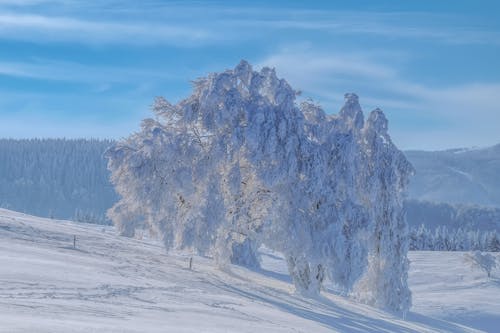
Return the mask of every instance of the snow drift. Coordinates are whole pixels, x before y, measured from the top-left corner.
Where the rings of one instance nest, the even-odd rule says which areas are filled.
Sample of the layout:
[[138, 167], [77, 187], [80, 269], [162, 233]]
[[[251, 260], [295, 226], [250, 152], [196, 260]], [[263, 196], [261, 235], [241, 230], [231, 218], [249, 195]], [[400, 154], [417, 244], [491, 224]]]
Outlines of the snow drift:
[[[211, 258], [193, 256], [193, 269], [189, 270], [189, 254], [175, 251], [165, 254], [161, 243], [152, 239], [135, 239], [117, 236], [112, 227], [41, 218], [0, 209], [0, 332], [73, 333], [103, 332], [112, 333], [218, 332], [267, 333], [311, 332], [318, 333], [346, 332], [465, 333], [496, 332], [500, 322], [498, 268], [489, 277], [478, 267], [471, 267], [464, 262], [464, 252], [409, 252], [409, 258], [412, 263], [408, 278], [413, 294], [414, 306], [404, 319], [325, 291], [320, 298], [306, 298], [290, 293], [290, 280], [286, 275], [287, 265], [282, 255], [264, 248], [258, 249], [262, 259], [262, 270], [258, 271], [232, 265], [231, 272], [217, 270]], [[73, 243], [75, 234], [77, 239], [75, 249]]]
[[133, 236], [137, 229], [148, 229], [162, 239], [167, 249], [191, 249], [202, 255], [214, 256], [221, 267], [231, 262], [248, 266], [259, 266], [258, 248], [262, 245], [284, 254], [296, 290], [307, 295], [317, 294], [326, 278], [350, 295], [362, 302], [393, 311], [405, 311], [410, 307], [411, 297], [407, 282], [408, 260], [407, 230], [402, 205], [409, 175], [413, 172], [411, 165], [392, 142], [387, 132], [388, 122], [381, 110], [375, 109], [365, 120], [356, 94], [345, 94], [345, 104], [337, 115], [328, 115], [317, 105], [309, 101], [297, 104], [295, 91], [271, 69], [265, 67], [259, 72], [255, 71], [243, 60], [235, 69], [213, 74], [195, 81], [192, 95], [173, 106], [162, 98], [157, 98], [153, 107], [155, 119], [145, 119], [139, 132], [118, 143], [107, 152], [113, 182], [122, 198], [108, 213], [122, 235]]

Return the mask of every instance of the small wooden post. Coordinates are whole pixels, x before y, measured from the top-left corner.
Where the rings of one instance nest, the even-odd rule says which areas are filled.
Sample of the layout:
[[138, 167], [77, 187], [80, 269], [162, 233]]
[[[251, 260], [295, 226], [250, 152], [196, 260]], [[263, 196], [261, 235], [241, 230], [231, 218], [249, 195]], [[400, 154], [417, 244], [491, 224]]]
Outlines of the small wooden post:
[[194, 258], [190, 257], [189, 264], [189, 269], [192, 270], [192, 265], [193, 259]]
[[74, 249], [76, 249], [76, 235], [74, 235], [73, 244]]

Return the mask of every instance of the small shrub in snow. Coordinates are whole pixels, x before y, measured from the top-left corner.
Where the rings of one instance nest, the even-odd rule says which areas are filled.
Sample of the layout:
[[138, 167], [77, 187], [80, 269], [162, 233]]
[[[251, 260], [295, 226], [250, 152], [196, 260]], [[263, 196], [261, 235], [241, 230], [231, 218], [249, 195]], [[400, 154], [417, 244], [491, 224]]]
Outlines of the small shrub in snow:
[[464, 255], [466, 260], [471, 266], [480, 268], [486, 273], [488, 277], [491, 277], [491, 272], [496, 266], [496, 257], [488, 253], [483, 253], [479, 251], [475, 251], [473, 252], [467, 253]]

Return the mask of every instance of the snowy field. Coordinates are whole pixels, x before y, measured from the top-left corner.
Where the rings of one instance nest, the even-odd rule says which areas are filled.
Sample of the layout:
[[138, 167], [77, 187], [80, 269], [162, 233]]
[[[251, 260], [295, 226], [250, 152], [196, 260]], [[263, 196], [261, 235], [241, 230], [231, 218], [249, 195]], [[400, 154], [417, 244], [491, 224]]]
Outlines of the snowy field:
[[[281, 257], [270, 253], [264, 255], [263, 269], [257, 272], [234, 266], [226, 272], [215, 269], [212, 260], [194, 256], [193, 270], [188, 269], [189, 256], [178, 254], [166, 254], [161, 244], [150, 241], [124, 238], [115, 235], [113, 228], [39, 218], [0, 209], [0, 332], [252, 332], [500, 332], [500, 273], [496, 270], [488, 280], [485, 273], [469, 267], [463, 260], [463, 252], [414, 252], [409, 254], [412, 262], [409, 281], [413, 292], [413, 307], [406, 320], [328, 293], [319, 299], [311, 300], [295, 295]], [[76, 249], [73, 248], [73, 235], [76, 235]]]

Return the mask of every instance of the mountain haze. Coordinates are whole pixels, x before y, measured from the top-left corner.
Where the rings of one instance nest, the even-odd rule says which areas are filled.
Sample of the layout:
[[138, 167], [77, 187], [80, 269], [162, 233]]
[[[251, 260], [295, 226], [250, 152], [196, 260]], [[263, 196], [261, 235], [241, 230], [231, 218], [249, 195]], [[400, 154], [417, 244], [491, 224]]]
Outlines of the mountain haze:
[[409, 197], [413, 199], [454, 204], [471, 204], [500, 207], [500, 144], [491, 147], [471, 149], [455, 149], [440, 151], [405, 151], [406, 156], [416, 169], [416, 173], [410, 181]]
[[[40, 216], [72, 219], [80, 215], [80, 220], [95, 221], [104, 221], [106, 212], [118, 199], [109, 181], [109, 174], [103, 154], [108, 147], [114, 144], [114, 140], [67, 140], [63, 139], [21, 140], [1, 139], [0, 144], [0, 207], [8, 208]], [[417, 171], [410, 180], [408, 210], [408, 221], [410, 225], [417, 226], [423, 223], [430, 227], [437, 225], [485, 229], [490, 230], [500, 224], [500, 144], [490, 147], [477, 149], [456, 149], [441, 151], [405, 151], [405, 155]]]

